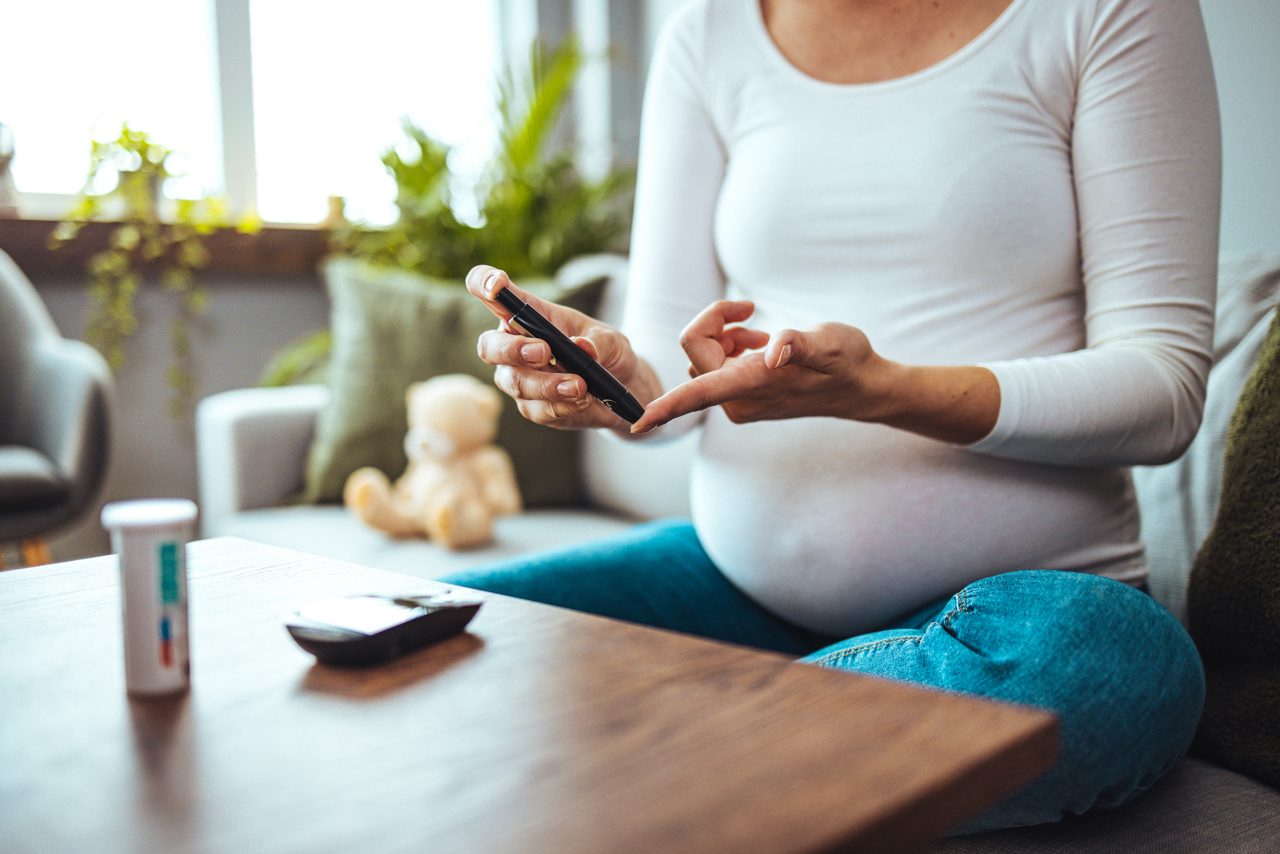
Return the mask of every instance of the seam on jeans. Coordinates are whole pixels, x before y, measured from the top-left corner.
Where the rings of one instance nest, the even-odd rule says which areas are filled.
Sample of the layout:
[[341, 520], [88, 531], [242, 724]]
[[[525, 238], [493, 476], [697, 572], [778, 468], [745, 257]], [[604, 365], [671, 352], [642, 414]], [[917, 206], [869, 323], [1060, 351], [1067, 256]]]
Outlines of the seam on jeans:
[[956, 607], [945, 614], [940, 621], [944, 629], [950, 631], [953, 627], [954, 620], [959, 614], [973, 611], [969, 599], [968, 588], [964, 588], [956, 595]]
[[922, 637], [918, 635], [911, 635], [882, 639], [835, 651], [812, 663], [819, 665], [834, 664], [845, 660], [866, 651], [896, 643], [910, 642], [919, 643]]

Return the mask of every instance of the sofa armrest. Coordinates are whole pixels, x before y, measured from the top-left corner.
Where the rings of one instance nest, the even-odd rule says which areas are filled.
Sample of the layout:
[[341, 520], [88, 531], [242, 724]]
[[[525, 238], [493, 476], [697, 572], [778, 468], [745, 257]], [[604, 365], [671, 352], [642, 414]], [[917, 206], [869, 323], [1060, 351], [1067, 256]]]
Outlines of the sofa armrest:
[[225, 518], [243, 510], [277, 505], [302, 489], [305, 466], [319, 411], [327, 404], [329, 392], [324, 385], [304, 385], [287, 387], [239, 389], [212, 395], [199, 402], [196, 414], [196, 440], [198, 480], [201, 509], [201, 529], [204, 536], [219, 536]]

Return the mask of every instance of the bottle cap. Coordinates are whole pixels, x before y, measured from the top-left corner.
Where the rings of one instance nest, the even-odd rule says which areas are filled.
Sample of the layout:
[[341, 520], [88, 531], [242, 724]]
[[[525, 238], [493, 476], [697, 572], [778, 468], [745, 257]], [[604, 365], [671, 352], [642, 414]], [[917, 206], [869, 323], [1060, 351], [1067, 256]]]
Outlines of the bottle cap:
[[133, 529], [164, 528], [191, 523], [197, 517], [197, 506], [189, 499], [145, 499], [113, 502], [104, 507], [101, 514], [101, 522], [104, 528], [110, 529], [127, 528]]

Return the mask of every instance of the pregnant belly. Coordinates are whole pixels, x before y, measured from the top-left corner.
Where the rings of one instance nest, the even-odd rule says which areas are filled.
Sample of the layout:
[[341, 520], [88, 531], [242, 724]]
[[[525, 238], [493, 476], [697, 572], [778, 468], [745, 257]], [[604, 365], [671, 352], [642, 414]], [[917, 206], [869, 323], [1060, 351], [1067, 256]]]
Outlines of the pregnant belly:
[[709, 414], [692, 477], [693, 520], [706, 550], [727, 577], [760, 604], [788, 620], [840, 637], [883, 627], [895, 617], [953, 593], [975, 579], [1014, 569], [1087, 569], [1141, 561], [1137, 517], [1126, 475], [1122, 470], [1055, 467], [1000, 460], [885, 427], [830, 419], [801, 419], [734, 426], [717, 410]]

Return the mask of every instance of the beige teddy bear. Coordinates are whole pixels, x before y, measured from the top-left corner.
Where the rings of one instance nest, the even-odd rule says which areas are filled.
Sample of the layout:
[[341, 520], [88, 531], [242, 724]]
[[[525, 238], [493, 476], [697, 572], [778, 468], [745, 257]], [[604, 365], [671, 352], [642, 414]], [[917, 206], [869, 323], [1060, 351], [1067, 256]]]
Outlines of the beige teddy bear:
[[502, 403], [498, 391], [468, 375], [450, 374], [411, 385], [405, 394], [409, 428], [405, 441], [407, 468], [393, 486], [383, 472], [369, 466], [351, 473], [344, 486], [344, 503], [356, 516], [369, 525], [397, 537], [425, 536], [455, 550], [491, 542], [494, 517], [520, 512], [522, 503], [511, 460], [505, 451], [491, 443], [495, 435]]

